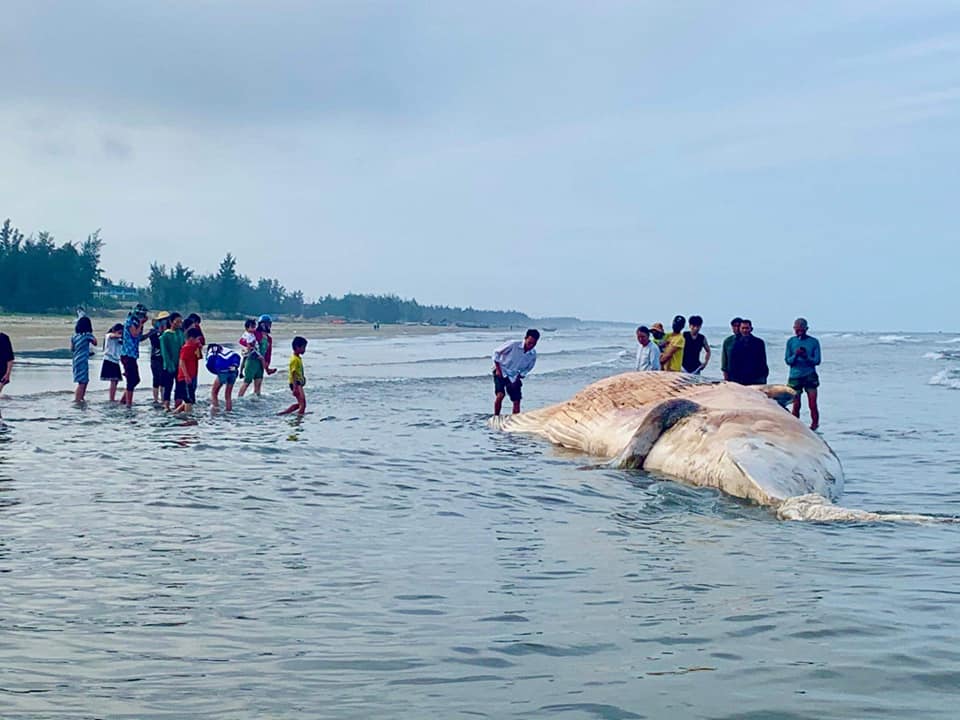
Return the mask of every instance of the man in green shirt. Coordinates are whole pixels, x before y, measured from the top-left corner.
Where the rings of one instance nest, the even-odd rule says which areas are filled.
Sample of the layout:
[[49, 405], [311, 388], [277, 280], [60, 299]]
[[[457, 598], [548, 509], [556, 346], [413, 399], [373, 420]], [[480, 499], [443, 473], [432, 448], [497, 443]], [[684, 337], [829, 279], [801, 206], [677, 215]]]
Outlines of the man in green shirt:
[[730, 322], [732, 334], [723, 341], [721, 357], [721, 369], [724, 380], [729, 380], [729, 368], [730, 354], [733, 346], [740, 334], [740, 326], [743, 318], [735, 317]]
[[163, 374], [161, 379], [162, 397], [162, 405], [165, 409], [170, 410], [170, 400], [179, 365], [179, 355], [185, 341], [185, 337], [182, 328], [183, 319], [180, 313], [172, 312], [169, 318], [169, 327], [160, 335], [160, 345], [163, 362]]

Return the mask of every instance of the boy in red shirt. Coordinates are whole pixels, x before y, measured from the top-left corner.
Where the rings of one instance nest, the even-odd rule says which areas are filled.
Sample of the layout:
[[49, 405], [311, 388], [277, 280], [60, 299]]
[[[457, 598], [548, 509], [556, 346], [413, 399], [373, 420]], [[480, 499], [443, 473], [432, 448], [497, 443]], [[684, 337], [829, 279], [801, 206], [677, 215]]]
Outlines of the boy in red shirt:
[[185, 343], [180, 351], [178, 371], [176, 380], [175, 397], [176, 406], [174, 412], [189, 412], [195, 402], [195, 391], [199, 360], [198, 353], [202, 344], [202, 333], [199, 327], [193, 326], [187, 331]]

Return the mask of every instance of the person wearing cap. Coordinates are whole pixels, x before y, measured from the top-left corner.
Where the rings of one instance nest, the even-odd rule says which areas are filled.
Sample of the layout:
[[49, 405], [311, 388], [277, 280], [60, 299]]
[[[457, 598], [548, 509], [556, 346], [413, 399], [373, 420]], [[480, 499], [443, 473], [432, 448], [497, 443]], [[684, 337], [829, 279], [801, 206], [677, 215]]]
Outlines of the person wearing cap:
[[660, 360], [660, 350], [656, 343], [651, 341], [650, 333], [650, 329], [642, 325], [636, 329], [636, 335], [639, 345], [636, 357], [636, 371], [658, 371], [661, 369]]
[[151, 370], [153, 399], [155, 404], [160, 404], [162, 400], [162, 390], [164, 383], [164, 366], [162, 350], [160, 341], [162, 333], [169, 327], [170, 312], [166, 311], [160, 311], [155, 316], [153, 326], [147, 335], [151, 346], [150, 363]]
[[681, 315], [676, 315], [672, 324], [672, 333], [666, 336], [660, 359], [661, 368], [666, 371], [681, 372], [685, 343], [683, 331], [687, 320]]
[[[704, 321], [700, 315], [691, 315], [689, 319], [689, 331], [683, 332], [684, 344], [682, 364], [683, 371], [689, 374], [700, 374], [708, 364], [711, 354], [711, 349], [705, 336], [699, 332]], [[701, 363], [701, 355], [705, 350], [705, 355]]]
[[752, 335], [752, 322], [748, 319], [742, 319], [740, 325], [740, 334], [731, 349], [729, 363], [729, 380], [744, 385], [763, 385], [767, 383], [769, 372], [764, 341]]
[[663, 325], [659, 322], [656, 322], [650, 325], [650, 333], [654, 343], [657, 345], [658, 349], [662, 352], [665, 346], [666, 338]]
[[270, 334], [272, 327], [272, 318], [268, 315], [262, 315], [258, 318], [257, 327], [254, 335], [256, 342], [255, 353], [251, 353], [244, 364], [243, 381], [238, 392], [238, 397], [243, 397], [250, 384], [254, 385], [254, 393], [259, 396], [261, 392], [262, 382], [265, 375], [273, 375], [278, 370], [269, 367], [272, 354], [272, 338]]
[[0, 332], [0, 393], [2, 393], [4, 386], [10, 382], [11, 374], [15, 359], [15, 355], [11, 341], [7, 334]]
[[723, 340], [722, 344], [721, 359], [721, 369], [724, 381], [729, 380], [729, 365], [730, 353], [733, 346], [740, 334], [740, 327], [743, 319], [738, 316], [732, 319], [730, 323], [732, 334]]
[[801, 317], [795, 320], [793, 327], [795, 335], [787, 340], [785, 352], [785, 361], [789, 368], [788, 384], [795, 392], [792, 407], [792, 414], [799, 419], [801, 407], [802, 394], [806, 390], [811, 418], [810, 429], [816, 431], [819, 426], [819, 411], [817, 402], [819, 379], [816, 369], [821, 361], [821, 350], [819, 341], [808, 334], [808, 321]]
[[147, 335], [141, 331], [148, 316], [148, 309], [142, 304], [138, 302], [128, 315], [123, 327], [120, 362], [126, 378], [126, 388], [121, 403], [132, 406], [135, 389], [140, 382], [140, 377], [138, 364], [139, 352], [139, 344], [147, 339]]

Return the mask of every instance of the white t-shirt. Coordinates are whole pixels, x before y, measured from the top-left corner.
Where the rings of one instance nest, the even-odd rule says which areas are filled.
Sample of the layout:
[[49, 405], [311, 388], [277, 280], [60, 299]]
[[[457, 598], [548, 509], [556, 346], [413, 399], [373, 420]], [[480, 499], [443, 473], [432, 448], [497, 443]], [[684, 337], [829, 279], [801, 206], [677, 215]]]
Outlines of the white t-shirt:
[[111, 337], [108, 333], [104, 338], [104, 343], [103, 360], [119, 364], [122, 341], [122, 337]]

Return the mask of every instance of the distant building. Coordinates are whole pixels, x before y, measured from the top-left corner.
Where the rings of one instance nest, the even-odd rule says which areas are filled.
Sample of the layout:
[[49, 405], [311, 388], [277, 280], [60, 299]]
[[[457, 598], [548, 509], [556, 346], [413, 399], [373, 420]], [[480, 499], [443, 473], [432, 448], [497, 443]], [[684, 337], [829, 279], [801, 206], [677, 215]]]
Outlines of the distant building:
[[141, 293], [139, 289], [132, 286], [107, 284], [99, 287], [94, 291], [94, 297], [100, 300], [113, 300], [121, 302], [134, 301], [139, 300]]

